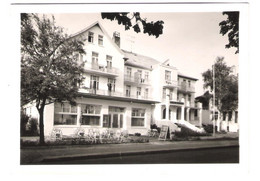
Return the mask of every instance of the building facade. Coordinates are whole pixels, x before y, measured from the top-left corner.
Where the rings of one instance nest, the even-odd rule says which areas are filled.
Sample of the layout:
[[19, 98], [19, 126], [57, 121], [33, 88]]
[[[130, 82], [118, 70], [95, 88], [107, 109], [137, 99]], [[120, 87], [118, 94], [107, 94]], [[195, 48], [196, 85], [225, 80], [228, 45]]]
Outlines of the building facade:
[[[46, 105], [44, 116], [44, 127], [45, 135], [49, 135], [53, 129], [60, 129], [64, 135], [72, 135], [79, 127], [86, 130], [91, 129], [106, 130], [104, 129], [127, 130], [129, 134], [139, 133], [145, 136], [150, 128], [151, 124], [164, 125], [169, 125], [172, 129], [176, 129], [174, 123], [181, 121], [186, 121], [197, 126], [201, 126], [201, 106], [194, 102], [195, 85], [196, 79], [182, 74], [174, 67], [172, 62], [168, 60], [162, 63], [152, 58], [120, 49], [120, 34], [116, 31], [111, 39], [100, 23], [96, 22], [85, 29], [74, 35], [74, 38], [82, 38], [86, 41], [84, 47], [86, 55], [78, 55], [78, 63], [85, 62], [84, 82], [79, 89], [79, 96], [76, 100], [76, 106], [72, 106], [67, 102]], [[26, 109], [32, 109], [29, 105]]]

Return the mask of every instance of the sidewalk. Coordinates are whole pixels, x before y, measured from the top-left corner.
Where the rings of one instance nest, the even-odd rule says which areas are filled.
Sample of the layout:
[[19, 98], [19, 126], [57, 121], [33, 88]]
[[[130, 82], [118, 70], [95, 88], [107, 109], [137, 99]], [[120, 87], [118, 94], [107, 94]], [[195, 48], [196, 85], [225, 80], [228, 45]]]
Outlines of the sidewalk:
[[153, 139], [148, 143], [137, 143], [115, 144], [111, 144], [89, 145], [74, 145], [66, 146], [44, 147], [35, 147], [25, 148], [21, 149], [21, 164], [36, 164], [60, 160], [65, 160], [95, 158], [109, 157], [114, 156], [139, 154], [158, 153], [195, 149], [200, 149], [213, 148], [224, 147], [237, 146], [239, 145], [238, 140], [214, 140], [192, 141], [180, 141], [176, 142], [170, 141], [158, 141], [157, 139]]

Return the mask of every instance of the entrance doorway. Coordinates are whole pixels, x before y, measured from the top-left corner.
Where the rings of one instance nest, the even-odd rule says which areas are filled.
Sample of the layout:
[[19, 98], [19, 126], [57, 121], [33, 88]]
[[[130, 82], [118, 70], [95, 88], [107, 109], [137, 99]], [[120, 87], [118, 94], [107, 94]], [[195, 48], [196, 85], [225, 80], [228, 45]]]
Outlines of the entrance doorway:
[[109, 120], [110, 124], [109, 127], [112, 128], [123, 128], [124, 122], [124, 116], [125, 108], [119, 107], [114, 107], [110, 106], [109, 109]]
[[123, 114], [121, 113], [109, 113], [109, 116], [111, 120], [111, 128], [123, 128]]

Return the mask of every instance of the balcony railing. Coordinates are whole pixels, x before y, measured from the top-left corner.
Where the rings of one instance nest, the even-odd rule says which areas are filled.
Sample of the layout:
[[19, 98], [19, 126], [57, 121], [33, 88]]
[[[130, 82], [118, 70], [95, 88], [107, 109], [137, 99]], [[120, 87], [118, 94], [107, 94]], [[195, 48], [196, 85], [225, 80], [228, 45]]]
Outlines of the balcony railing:
[[117, 69], [113, 67], [108, 67], [103, 65], [95, 64], [97, 63], [92, 63], [91, 65], [86, 68], [89, 70], [90, 70], [94, 71], [98, 73], [98, 72], [104, 74], [111, 74], [116, 75], [118, 74], [118, 70]]
[[181, 82], [183, 83], [179, 83], [178, 88], [178, 90], [186, 92], [195, 92], [195, 90], [194, 86], [190, 85], [186, 84], [188, 83]]
[[78, 90], [80, 91], [78, 92], [82, 93], [86, 93], [96, 95], [112, 96], [117, 97], [126, 97], [130, 98], [137, 99], [152, 100], [152, 98], [147, 95], [144, 96], [138, 95], [139, 96], [135, 95], [127, 95], [123, 93], [119, 92], [110, 91], [106, 90], [98, 90], [86, 88], [82, 88]]
[[173, 80], [165, 80], [164, 85], [164, 87], [177, 87], [178, 85], [177, 81]]
[[125, 81], [134, 83], [139, 84], [150, 84], [150, 81], [147, 79], [137, 77], [126, 75], [125, 74], [124, 79]]

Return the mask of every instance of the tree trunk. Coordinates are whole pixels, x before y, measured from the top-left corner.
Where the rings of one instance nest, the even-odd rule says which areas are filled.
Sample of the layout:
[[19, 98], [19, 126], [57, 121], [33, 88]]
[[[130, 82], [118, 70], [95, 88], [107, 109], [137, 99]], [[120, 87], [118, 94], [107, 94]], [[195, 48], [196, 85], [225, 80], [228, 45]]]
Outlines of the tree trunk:
[[45, 144], [44, 135], [44, 108], [40, 108], [42, 109], [38, 109], [39, 115], [39, 122], [40, 136], [40, 145], [44, 145]]

